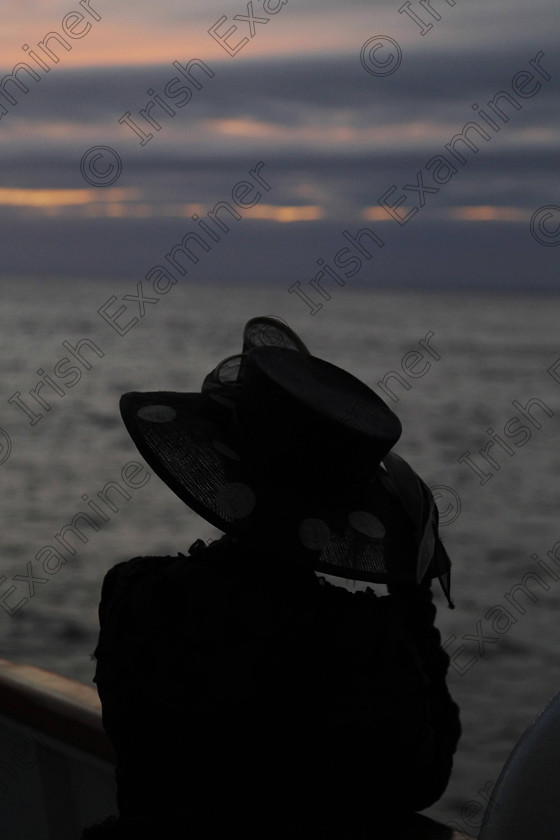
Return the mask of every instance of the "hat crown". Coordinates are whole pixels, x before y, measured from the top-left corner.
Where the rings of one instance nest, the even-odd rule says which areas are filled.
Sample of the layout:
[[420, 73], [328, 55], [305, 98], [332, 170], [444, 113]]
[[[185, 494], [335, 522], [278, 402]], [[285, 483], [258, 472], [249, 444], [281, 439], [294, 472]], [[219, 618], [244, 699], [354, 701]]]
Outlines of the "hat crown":
[[243, 433], [245, 454], [262, 470], [274, 470], [279, 476], [293, 480], [296, 476], [307, 483], [323, 482], [344, 484], [357, 482], [372, 476], [386, 453], [394, 446], [401, 434], [401, 424], [397, 417], [370, 388], [351, 374], [321, 359], [286, 348], [267, 347], [250, 350], [244, 361], [241, 389], [236, 400], [237, 419]]

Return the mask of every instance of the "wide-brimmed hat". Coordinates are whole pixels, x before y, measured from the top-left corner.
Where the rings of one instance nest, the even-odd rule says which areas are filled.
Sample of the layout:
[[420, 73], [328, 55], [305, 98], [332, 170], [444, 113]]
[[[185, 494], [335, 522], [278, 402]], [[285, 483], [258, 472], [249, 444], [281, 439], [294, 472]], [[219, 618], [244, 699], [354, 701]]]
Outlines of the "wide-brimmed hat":
[[221, 362], [205, 379], [200, 393], [154, 392], [124, 394], [119, 402], [124, 423], [143, 457], [165, 483], [195, 512], [224, 532], [294, 562], [305, 562], [317, 571], [349, 579], [385, 583], [413, 583], [438, 575], [449, 601], [449, 560], [437, 533], [437, 512], [431, 492], [406, 462], [390, 451], [401, 435], [401, 422], [379, 396], [352, 374], [311, 354], [298, 336], [278, 318], [252, 318], [244, 328], [242, 352]]

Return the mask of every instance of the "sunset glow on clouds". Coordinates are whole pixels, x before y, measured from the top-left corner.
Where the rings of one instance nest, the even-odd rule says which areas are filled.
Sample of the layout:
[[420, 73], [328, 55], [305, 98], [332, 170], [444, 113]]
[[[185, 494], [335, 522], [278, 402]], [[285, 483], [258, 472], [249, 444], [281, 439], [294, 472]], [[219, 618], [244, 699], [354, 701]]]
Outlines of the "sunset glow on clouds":
[[[560, 69], [552, 33], [558, 16], [556, 1], [540, 0], [538, 15], [519, 0], [507, 5], [477, 0], [452, 6], [442, 0], [423, 5], [411, 0], [414, 15], [399, 3], [353, 0], [343, 6], [335, 0], [251, 0], [210, 0], [206, 3], [169, 0], [157, 5], [124, 0], [110, 6], [106, 0], [24, 0], [5, 9], [0, 37], [0, 136], [4, 164], [0, 186], [0, 212], [4, 224], [15, 227], [6, 247], [36, 230], [54, 266], [63, 248], [86, 272], [93, 261], [79, 236], [67, 234], [72, 227], [88, 223], [119, 251], [121, 228], [132, 240], [141, 227], [143, 247], [149, 248], [152, 236], [214, 206], [257, 160], [265, 163], [273, 186], [242, 217], [262, 230], [313, 232], [329, 239], [328, 226], [367, 224], [397, 233], [404, 219], [387, 207], [400, 200], [407, 232], [419, 224], [431, 226], [431, 241], [446, 237], [449, 224], [478, 237], [488, 230], [525, 228], [535, 208], [552, 200], [548, 194], [556, 176]], [[99, 163], [109, 173], [118, 160], [115, 184], [84, 178], [84, 162], [91, 149], [109, 149], [110, 158]], [[11, 266], [15, 272], [21, 255], [14, 244]]]
[[[72, 48], [60, 51], [66, 67], [88, 67], [162, 64], [177, 59], [223, 60], [228, 54], [220, 42], [220, 37], [233, 27], [237, 27], [225, 42], [233, 48], [245, 38], [249, 39], [243, 50], [243, 58], [272, 58], [282, 56], [340, 54], [355, 50], [363, 35], [364, 20], [373, 26], [398, 22], [395, 9], [376, 9], [374, 14], [350, 3], [343, 9], [336, 4], [313, 2], [299, 5], [292, 1], [273, 15], [267, 15], [254, 1], [254, 15], [268, 22], [235, 21], [235, 15], [247, 15], [247, 3], [242, 0], [212, 0], [204, 4], [186, 4], [180, 0], [150, 5], [125, 0], [117, 5], [101, 0], [54, 2], [23, 2], [4, 9], [0, 48], [5, 70], [22, 60], [21, 45], [26, 42], [32, 49], [51, 32], [59, 33]], [[74, 38], [68, 35], [68, 14], [84, 14], [84, 21], [77, 23]], [[415, 34], [411, 29], [404, 41], [412, 40]], [[320, 20], [321, 38], [316, 38], [317, 26]], [[79, 38], [79, 34], [90, 23], [90, 28]], [[214, 28], [216, 38], [208, 33]], [[215, 27], [223, 17], [222, 26]]]
[[[155, 5], [126, 0], [113, 5], [104, 0], [21, 0], [3, 8], [0, 48], [4, 73], [23, 60], [22, 44], [28, 44], [32, 49], [50, 33], [58, 33], [70, 46], [60, 57], [66, 67], [97, 67], [165, 64], [175, 59], [199, 58], [217, 61], [227, 56], [223, 46], [207, 32], [225, 18], [216, 35], [222, 35], [230, 28], [237, 27], [227, 41], [234, 46], [245, 38], [249, 41], [234, 58], [272, 58], [285, 56], [336, 55], [358, 53], [365, 38], [379, 32], [391, 33], [405, 49], [418, 47], [421, 30], [411, 17], [414, 12], [432, 26], [423, 38], [432, 53], [440, 53], [472, 38], [477, 47], [496, 46], [496, 26], [504, 27], [504, 7], [498, 3], [490, 4], [482, 0], [451, 6], [441, 1], [438, 21], [419, 6], [408, 15], [398, 14], [403, 3], [349, 2], [343, 6], [334, 0], [309, 0], [304, 4], [295, 2], [277, 3], [278, 12], [266, 15], [261, 0], [254, 0], [254, 15], [264, 22], [255, 24], [234, 18], [238, 15], [247, 15], [246, 0], [209, 0], [205, 4], [170, 0]], [[529, 25], [537, 42], [545, 40], [550, 28], [550, 16], [556, 8], [553, 0], [539, 3], [539, 12], [518, 0], [508, 3], [508, 25], [511, 34], [524, 31]], [[72, 14], [83, 14], [83, 21], [69, 18]]]
[[[35, 215], [75, 217], [77, 213], [90, 218], [98, 217], [143, 218], [154, 216], [177, 218], [191, 218], [194, 213], [205, 213], [205, 208], [198, 204], [188, 204], [167, 201], [151, 202], [145, 193], [137, 189], [109, 188], [102, 192], [95, 189], [44, 189], [0, 188], [0, 212], [7, 207], [12, 214], [15, 208], [21, 208], [28, 212], [32, 211]], [[321, 220], [325, 215], [325, 209], [315, 205], [278, 205], [261, 203], [255, 206], [250, 213], [251, 218], [283, 223]]]
[[[188, 204], [163, 200], [154, 202], [146, 192], [138, 189], [111, 188], [101, 191], [94, 189], [20, 189], [0, 188], [0, 213], [7, 207], [12, 214], [20, 210], [27, 214], [49, 217], [120, 218], [192, 218], [193, 214], [203, 215], [207, 209], [199, 204]], [[281, 223], [316, 222], [328, 217], [337, 218], [337, 207], [312, 204], [286, 205], [259, 203], [248, 212], [247, 219]], [[523, 222], [530, 218], [531, 208], [481, 205], [444, 208], [430, 214], [432, 218], [471, 222]], [[365, 220], [377, 222], [389, 222], [392, 218], [382, 206], [361, 208], [360, 215]]]

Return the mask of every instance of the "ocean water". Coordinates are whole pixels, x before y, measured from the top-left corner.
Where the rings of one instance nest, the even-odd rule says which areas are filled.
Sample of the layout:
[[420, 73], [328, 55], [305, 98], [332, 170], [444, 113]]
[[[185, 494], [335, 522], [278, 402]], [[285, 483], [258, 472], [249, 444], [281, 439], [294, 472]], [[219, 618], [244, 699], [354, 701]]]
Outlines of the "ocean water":
[[[0, 479], [2, 490], [1, 596], [13, 586], [0, 611], [3, 657], [43, 667], [91, 683], [100, 589], [104, 574], [115, 563], [136, 555], [185, 552], [196, 538], [214, 538], [217, 531], [185, 507], [154, 474], [126, 472], [126, 465], [140, 459], [119, 418], [118, 397], [127, 390], [198, 390], [206, 373], [222, 358], [239, 350], [244, 321], [257, 314], [276, 314], [289, 321], [314, 353], [351, 371], [376, 390], [400, 417], [404, 431], [396, 448], [435, 490], [442, 520], [441, 533], [453, 562], [452, 585], [457, 609], [449, 610], [437, 584], [438, 625], [453, 661], [448, 684], [462, 710], [463, 734], [448, 792], [426, 813], [476, 834], [482, 812], [465, 803], [481, 802], [523, 730], [560, 686], [560, 559], [560, 516], [560, 344], [558, 340], [558, 298], [469, 292], [375, 292], [363, 288], [334, 295], [315, 316], [284, 288], [191, 283], [174, 287], [156, 303], [128, 303], [119, 323], [129, 331], [120, 336], [97, 312], [115, 296], [107, 311], [114, 313], [125, 295], [136, 295], [135, 282], [43, 282], [15, 280], [3, 281], [0, 344], [3, 373], [0, 400]], [[116, 508], [98, 531], [85, 528], [87, 542], [71, 541], [76, 554], [50, 575], [43, 574], [35, 557], [46, 558], [55, 536], [109, 481], [120, 484], [111, 497]], [[76, 374], [55, 378], [54, 369], [74, 351], [83, 355]], [[46, 385], [37, 393], [37, 382], [49, 375], [61, 393]]]

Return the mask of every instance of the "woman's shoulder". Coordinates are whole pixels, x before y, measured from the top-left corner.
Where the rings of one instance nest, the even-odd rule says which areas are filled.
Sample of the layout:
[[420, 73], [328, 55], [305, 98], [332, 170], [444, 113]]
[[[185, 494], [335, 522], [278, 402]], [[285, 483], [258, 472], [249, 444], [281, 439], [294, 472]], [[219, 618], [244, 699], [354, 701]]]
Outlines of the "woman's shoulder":
[[227, 566], [234, 555], [239, 554], [239, 547], [232, 538], [225, 536], [208, 544], [198, 538], [191, 546], [186, 554], [179, 551], [176, 555], [143, 555], [119, 562], [109, 569], [105, 576], [102, 591], [102, 596], [109, 590], [121, 583], [129, 587], [147, 578], [155, 578], [167, 576], [187, 571], [193, 573], [200, 569], [216, 568], [222, 563]]
[[113, 597], [121, 590], [129, 594], [147, 587], [172, 586], [193, 588], [213, 586], [246, 586], [253, 589], [259, 586], [263, 591], [274, 589], [279, 592], [290, 590], [294, 592], [318, 588], [319, 583], [313, 571], [302, 566], [298, 567], [286, 557], [285, 565], [280, 566], [277, 558], [267, 552], [266, 547], [258, 548], [227, 535], [207, 543], [198, 538], [190, 547], [187, 554], [180, 552], [172, 556], [139, 556], [117, 563], [106, 573], [102, 588], [102, 599]]

